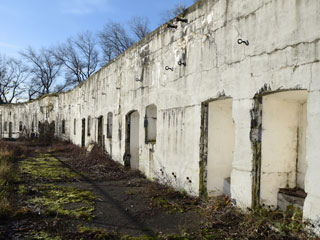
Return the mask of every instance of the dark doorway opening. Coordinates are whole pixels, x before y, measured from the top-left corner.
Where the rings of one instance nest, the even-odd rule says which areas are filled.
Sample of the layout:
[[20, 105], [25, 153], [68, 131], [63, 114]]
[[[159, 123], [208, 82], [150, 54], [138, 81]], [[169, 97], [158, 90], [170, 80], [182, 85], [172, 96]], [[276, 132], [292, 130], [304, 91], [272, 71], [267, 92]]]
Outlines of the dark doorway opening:
[[81, 146], [84, 147], [85, 147], [85, 140], [86, 130], [85, 132], [86, 121], [84, 117], [82, 120], [82, 133]]
[[103, 127], [103, 116], [100, 116], [98, 119], [98, 144], [99, 146], [104, 148], [104, 142]]
[[9, 122], [9, 138], [12, 138], [12, 122]]
[[126, 152], [124, 160], [125, 161], [125, 165], [133, 169], [139, 169], [139, 146], [140, 148], [139, 141], [139, 127], [140, 117], [138, 111], [133, 111], [128, 114], [126, 118]]

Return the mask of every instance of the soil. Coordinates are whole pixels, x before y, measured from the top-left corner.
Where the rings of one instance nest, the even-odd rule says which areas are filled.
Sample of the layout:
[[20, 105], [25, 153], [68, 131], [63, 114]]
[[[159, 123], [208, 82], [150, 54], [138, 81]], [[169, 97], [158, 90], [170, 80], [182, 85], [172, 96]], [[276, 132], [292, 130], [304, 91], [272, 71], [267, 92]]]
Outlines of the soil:
[[16, 163], [19, 173], [19, 177], [13, 185], [10, 194], [10, 203], [15, 211], [10, 215], [0, 216], [0, 239], [113, 239], [117, 240], [178, 239], [184, 240], [193, 239], [319, 239], [310, 230], [310, 224], [302, 220], [302, 213], [300, 209], [291, 208], [286, 212], [264, 208], [258, 208], [245, 213], [236, 207], [231, 199], [227, 196], [216, 197], [205, 200], [188, 196], [185, 192], [176, 191], [169, 187], [146, 179], [140, 172], [130, 170], [115, 162], [96, 145], [90, 153], [84, 149], [66, 142], [55, 142], [51, 145], [45, 146], [32, 141], [26, 141], [7, 143], [0, 141], [0, 152], [6, 144], [5, 149], [12, 148], [15, 156], [20, 156]]

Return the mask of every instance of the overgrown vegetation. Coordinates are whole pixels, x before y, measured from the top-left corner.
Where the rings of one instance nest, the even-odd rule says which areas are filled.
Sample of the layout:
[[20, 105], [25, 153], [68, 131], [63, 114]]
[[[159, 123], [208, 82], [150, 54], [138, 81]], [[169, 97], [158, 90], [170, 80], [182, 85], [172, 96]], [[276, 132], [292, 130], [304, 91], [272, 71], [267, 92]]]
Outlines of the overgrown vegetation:
[[38, 157], [34, 157], [21, 161], [19, 165], [21, 174], [23, 175], [24, 179], [37, 180], [32, 187], [23, 185], [19, 185], [19, 192], [32, 196], [26, 201], [31, 204], [33, 209], [38, 209], [38, 214], [58, 216], [67, 216], [73, 218], [84, 218], [88, 220], [93, 219], [94, 203], [95, 197], [90, 191], [72, 187], [63, 186], [59, 186], [55, 184], [45, 184], [49, 182], [65, 182], [77, 180], [80, 178], [78, 174], [65, 167], [58, 159], [48, 154], [44, 154], [40, 153]]
[[[31, 146], [25, 148], [26, 143], [18, 142], [0, 142], [0, 170], [1, 184], [0, 207], [1, 219], [7, 219], [5, 226], [0, 223], [0, 239], [10, 239], [13, 233], [17, 238], [38, 239], [117, 239], [122, 240], [153, 239], [283, 239], [318, 239], [309, 230], [309, 224], [303, 221], [301, 210], [290, 206], [286, 212], [264, 208], [259, 208], [245, 212], [236, 207], [228, 196], [218, 197], [202, 200], [188, 196], [185, 191], [176, 191], [168, 185], [148, 181], [139, 173], [125, 168], [111, 160], [109, 156], [97, 146], [93, 147], [90, 154], [84, 149], [65, 142], [54, 141], [50, 147], [36, 147], [36, 139]], [[134, 229], [134, 235], [122, 230], [127, 227], [118, 223], [117, 214], [129, 216], [125, 221], [156, 221], [155, 225], [151, 225], [151, 233], [139, 232]], [[107, 190], [118, 192], [114, 195], [109, 193], [105, 196], [100, 194], [102, 189], [96, 192], [92, 184], [110, 184]], [[96, 221], [97, 216], [102, 212], [108, 217], [112, 216], [111, 223], [118, 228], [112, 228], [109, 224], [104, 225], [101, 218]], [[167, 226], [178, 225], [178, 229], [165, 232], [157, 228], [158, 224]], [[120, 207], [116, 205], [120, 204], [123, 209], [113, 215], [108, 215], [108, 211], [115, 212]], [[119, 202], [112, 200], [113, 196], [119, 197]], [[132, 231], [132, 227], [128, 226], [127, 230]], [[31, 156], [29, 148], [33, 151]], [[88, 186], [88, 178], [91, 182]], [[187, 220], [184, 224], [181, 220]]]
[[9, 216], [11, 214], [12, 210], [11, 205], [8, 198], [9, 196], [9, 184], [15, 177], [12, 164], [9, 161], [2, 158], [4, 156], [0, 156], [0, 217], [5, 218]]
[[19, 178], [16, 167], [14, 166], [14, 162], [21, 158], [25, 157], [29, 155], [29, 151], [25, 148], [14, 144], [15, 143], [11, 143], [0, 141], [0, 219], [5, 219], [9, 217], [14, 213], [14, 209], [10, 200], [11, 196], [11, 193], [13, 189], [12, 183], [16, 182]]
[[206, 236], [214, 235], [218, 238], [208, 238], [211, 239], [224, 239], [228, 238], [235, 239], [316, 239], [315, 235], [309, 230], [309, 223], [302, 220], [302, 212], [299, 208], [289, 207], [286, 212], [277, 209], [275, 210], [265, 207], [258, 208], [251, 210], [245, 213], [234, 205], [229, 197], [220, 197], [212, 198], [201, 205], [202, 211], [207, 217], [208, 219], [206, 227], [202, 230], [202, 234]]
[[195, 208], [201, 201], [197, 198], [189, 196], [185, 191], [177, 191], [169, 185], [165, 184], [161, 184], [155, 181], [154, 183], [146, 185], [146, 193], [148, 197], [152, 199], [154, 206], [159, 207], [166, 209], [169, 214], [175, 213], [176, 212], [183, 213], [190, 210]]
[[46, 181], [44, 182], [53, 181], [66, 181], [80, 178], [78, 174], [65, 167], [58, 159], [54, 157], [49, 154], [44, 154], [40, 153], [39, 157], [32, 157], [22, 161], [19, 166], [21, 174], [26, 175], [25, 177], [30, 177], [38, 181]]
[[128, 179], [134, 177], [144, 177], [139, 171], [127, 169], [118, 163], [112, 160], [110, 156], [102, 150], [102, 148], [96, 144], [92, 144], [92, 149], [89, 153], [85, 149], [70, 143], [71, 142], [62, 142], [56, 141], [52, 146], [50, 150], [53, 154], [57, 154], [61, 157], [65, 158], [67, 164], [71, 166], [75, 170], [84, 174], [94, 180], [117, 180]]
[[32, 188], [32, 191], [36, 192], [28, 201], [34, 209], [38, 208], [38, 214], [42, 215], [51, 216], [66, 216], [70, 218], [77, 219], [81, 219], [92, 220], [93, 216], [95, 196], [90, 191], [77, 188], [71, 187], [58, 186], [53, 184], [41, 184]]

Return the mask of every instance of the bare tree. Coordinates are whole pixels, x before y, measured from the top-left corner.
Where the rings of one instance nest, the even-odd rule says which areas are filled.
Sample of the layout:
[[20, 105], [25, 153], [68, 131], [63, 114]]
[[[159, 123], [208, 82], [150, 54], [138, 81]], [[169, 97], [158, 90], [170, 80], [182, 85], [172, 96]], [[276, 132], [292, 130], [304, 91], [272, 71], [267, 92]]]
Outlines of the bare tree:
[[20, 96], [24, 93], [23, 85], [28, 77], [28, 69], [26, 65], [25, 65], [19, 60], [13, 58], [7, 59], [0, 55], [0, 103], [9, 103], [13, 102], [13, 99], [17, 101]]
[[[76, 38], [69, 38], [66, 43], [60, 45], [52, 50], [52, 53], [55, 57], [64, 67], [66, 75], [66, 86], [72, 86], [81, 82], [90, 77], [96, 70], [98, 66], [99, 62], [99, 56], [97, 48], [97, 44], [91, 32], [87, 31], [78, 35]], [[60, 85], [60, 88], [63, 88], [63, 85]]]
[[100, 40], [100, 44], [104, 54], [105, 60], [108, 62], [116, 57], [126, 50], [133, 44], [134, 44], [134, 41], [129, 35], [122, 25], [118, 23], [114, 22], [110, 22], [106, 24], [105, 24], [103, 29], [98, 35], [98, 36]]
[[[0, 55], [0, 84], [1, 82], [1, 85], [4, 80], [2, 79], [6, 78], [3, 76], [5, 76], [7, 71], [7, 67], [4, 61], [5, 60], [3, 56]], [[1, 104], [5, 103], [3, 99], [2, 95], [0, 95], [0, 104]]]
[[103, 29], [98, 35], [100, 41], [100, 45], [103, 51], [105, 62], [106, 63], [113, 59], [129, 48], [132, 45], [146, 36], [150, 33], [149, 23], [149, 19], [145, 17], [139, 17], [135, 16], [129, 21], [129, 26], [132, 32], [131, 34], [127, 32], [125, 28], [119, 23], [115, 22], [110, 22], [104, 25]]
[[39, 81], [34, 77], [30, 79], [29, 80], [26, 85], [27, 95], [28, 93], [28, 99], [31, 100], [35, 99], [35, 98], [40, 96], [42, 95], [41, 86], [40, 84], [39, 86]]
[[150, 33], [150, 29], [149, 26], [150, 22], [148, 18], [146, 17], [141, 17], [135, 16], [133, 17], [132, 17], [129, 23], [131, 30], [135, 36], [138, 40], [138, 41], [145, 37]]
[[[54, 85], [60, 73], [61, 67], [61, 62], [57, 61], [57, 59], [53, 56], [52, 51], [43, 48], [38, 52], [30, 47], [26, 51], [21, 53], [22, 57], [23, 57], [30, 63], [31, 67], [32, 80], [31, 80], [30, 84], [32, 84], [33, 95], [35, 94], [39, 96], [51, 93], [53, 85]], [[30, 97], [30, 92], [29, 95]]]
[[[187, 8], [187, 6], [185, 4], [181, 3], [180, 4], [176, 4], [173, 8], [169, 9], [162, 13], [162, 17], [161, 19], [162, 23], [163, 23], [167, 22], [184, 12]], [[196, 2], [195, 0], [194, 2]]]

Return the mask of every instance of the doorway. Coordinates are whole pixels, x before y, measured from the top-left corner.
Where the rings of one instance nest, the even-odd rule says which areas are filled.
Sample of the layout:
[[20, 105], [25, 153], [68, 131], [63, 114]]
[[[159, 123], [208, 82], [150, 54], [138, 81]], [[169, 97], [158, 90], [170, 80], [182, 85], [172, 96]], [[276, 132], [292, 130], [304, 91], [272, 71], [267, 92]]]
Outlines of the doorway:
[[221, 100], [213, 101], [208, 104], [208, 148], [207, 171], [207, 186], [208, 194], [216, 196], [225, 194], [230, 196], [230, 179], [231, 175], [234, 145], [235, 130], [232, 115], [232, 99], [225, 99]]
[[12, 138], [12, 122], [9, 122], [9, 138]]
[[85, 130], [86, 122], [84, 117], [82, 120], [82, 131], [81, 146], [84, 147], [85, 147], [85, 139], [86, 131]]
[[98, 145], [103, 148], [104, 148], [104, 142], [103, 127], [103, 116], [100, 116], [98, 119]]
[[262, 124], [261, 157], [261, 174], [260, 191], [260, 203], [271, 206], [283, 208], [287, 205], [283, 198], [290, 199], [286, 196], [295, 197], [295, 206], [298, 198], [302, 208], [306, 193], [304, 192], [305, 176], [307, 168], [306, 153], [307, 106], [308, 91], [304, 90], [293, 90], [286, 91], [268, 94], [263, 96], [262, 107]]
[[208, 196], [231, 195], [231, 176], [233, 156], [235, 141], [235, 128], [232, 113], [232, 105], [233, 101], [232, 98], [224, 98], [211, 101], [208, 101], [202, 104], [201, 129], [200, 160], [201, 158], [200, 167], [200, 194], [205, 197]]
[[140, 116], [138, 112], [139, 111], [133, 111], [127, 115], [126, 122], [127, 129], [126, 150], [127, 160], [126, 165], [129, 165], [131, 169], [139, 169], [139, 128]]

